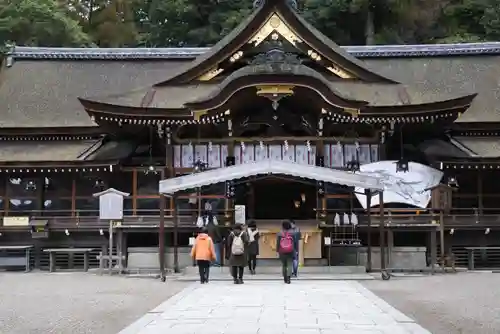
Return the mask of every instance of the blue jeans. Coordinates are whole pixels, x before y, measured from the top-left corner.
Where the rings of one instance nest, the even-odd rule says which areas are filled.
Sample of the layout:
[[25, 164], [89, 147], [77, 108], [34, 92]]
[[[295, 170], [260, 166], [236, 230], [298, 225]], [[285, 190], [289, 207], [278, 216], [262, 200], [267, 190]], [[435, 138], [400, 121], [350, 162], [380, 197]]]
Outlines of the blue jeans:
[[219, 265], [221, 264], [221, 248], [222, 244], [220, 243], [214, 243], [214, 247], [215, 251], [216, 259], [212, 264]]
[[292, 268], [292, 273], [295, 275], [297, 275], [298, 271], [299, 261], [299, 254], [300, 253], [296, 252], [294, 258], [293, 257]]

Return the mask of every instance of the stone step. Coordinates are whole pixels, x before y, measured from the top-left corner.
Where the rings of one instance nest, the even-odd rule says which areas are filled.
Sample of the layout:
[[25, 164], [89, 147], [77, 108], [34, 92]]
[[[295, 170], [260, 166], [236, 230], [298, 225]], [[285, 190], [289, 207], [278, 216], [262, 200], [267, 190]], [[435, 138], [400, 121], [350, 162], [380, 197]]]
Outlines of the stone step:
[[[299, 274], [322, 275], [329, 275], [352, 274], [365, 274], [366, 270], [364, 266], [305, 266], [299, 268]], [[281, 274], [282, 270], [280, 266], [258, 266], [257, 269], [258, 274], [271, 274], [269, 275]], [[225, 274], [229, 275], [230, 271], [230, 267], [225, 266], [223, 267], [211, 267], [211, 273], [217, 274]], [[185, 275], [198, 275], [198, 268], [193, 266], [191, 267], [187, 267], [183, 270]]]
[[[295, 278], [291, 280], [314, 281], [339, 280], [371, 280], [376, 279], [372, 275], [364, 273], [365, 274], [299, 274], [299, 276]], [[247, 273], [243, 276], [245, 281], [283, 281], [282, 275], [278, 274], [261, 274], [251, 275]], [[210, 281], [231, 281], [234, 279], [228, 274], [214, 273], [210, 273]], [[195, 282], [200, 280], [198, 275], [191, 274], [189, 275], [184, 275], [175, 277], [174, 279], [180, 281]]]

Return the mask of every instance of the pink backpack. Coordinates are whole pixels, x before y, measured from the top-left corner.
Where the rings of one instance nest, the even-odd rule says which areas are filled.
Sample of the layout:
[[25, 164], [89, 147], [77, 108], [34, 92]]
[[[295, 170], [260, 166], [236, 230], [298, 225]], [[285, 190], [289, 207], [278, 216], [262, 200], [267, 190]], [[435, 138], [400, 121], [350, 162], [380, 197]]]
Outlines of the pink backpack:
[[280, 253], [283, 254], [288, 254], [292, 253], [294, 249], [293, 238], [291, 234], [287, 232], [285, 232], [281, 238], [280, 241]]

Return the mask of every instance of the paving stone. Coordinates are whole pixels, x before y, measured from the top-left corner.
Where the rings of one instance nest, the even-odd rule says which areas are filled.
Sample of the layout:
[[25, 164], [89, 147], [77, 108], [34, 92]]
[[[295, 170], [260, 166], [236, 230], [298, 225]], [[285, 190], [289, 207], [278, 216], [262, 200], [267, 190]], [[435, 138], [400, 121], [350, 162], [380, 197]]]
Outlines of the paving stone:
[[430, 334], [410, 319], [353, 281], [345, 282], [338, 281], [318, 282], [297, 281], [290, 285], [272, 282], [248, 282], [244, 285], [234, 285], [223, 282], [212, 282], [206, 285], [197, 285], [181, 298], [174, 299], [171, 304], [165, 303], [161, 305], [161, 312], [153, 322], [149, 317], [149, 323], [140, 334], [170, 333], [175, 334], [267, 334], [327, 334], [358, 333], [367, 334], [371, 333], [382, 334]]

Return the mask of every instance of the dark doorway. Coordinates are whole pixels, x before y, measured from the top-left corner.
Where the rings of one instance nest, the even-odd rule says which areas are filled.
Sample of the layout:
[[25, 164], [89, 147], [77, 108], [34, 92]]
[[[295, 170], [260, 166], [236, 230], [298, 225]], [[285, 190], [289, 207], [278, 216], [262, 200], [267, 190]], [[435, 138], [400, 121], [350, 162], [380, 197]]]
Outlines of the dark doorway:
[[254, 201], [254, 209], [255, 219], [315, 219], [317, 202], [316, 191], [317, 186], [296, 181], [271, 177], [261, 180], [252, 182]]

